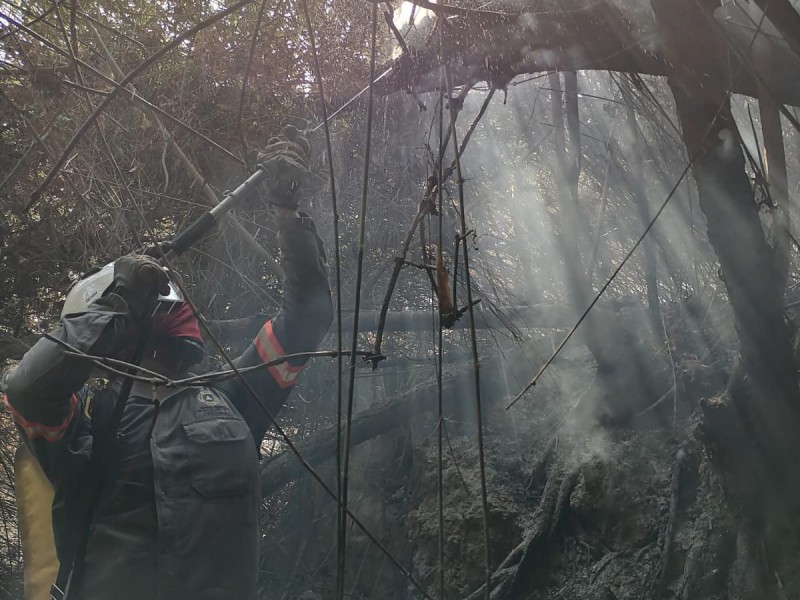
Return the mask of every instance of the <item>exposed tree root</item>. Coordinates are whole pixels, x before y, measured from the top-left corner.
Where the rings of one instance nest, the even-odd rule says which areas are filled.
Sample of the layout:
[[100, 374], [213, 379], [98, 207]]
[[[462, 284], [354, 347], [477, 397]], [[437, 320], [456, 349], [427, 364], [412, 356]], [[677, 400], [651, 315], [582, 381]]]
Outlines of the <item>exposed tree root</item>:
[[686, 458], [686, 452], [682, 449], [677, 453], [675, 462], [673, 466], [670, 489], [671, 494], [669, 510], [666, 519], [661, 541], [661, 551], [655, 574], [651, 586], [647, 586], [643, 591], [642, 598], [664, 598], [667, 585], [667, 569], [671, 554], [679, 501], [681, 472]]
[[689, 600], [702, 575], [702, 558], [707, 546], [705, 538], [708, 533], [707, 528], [704, 534], [697, 537], [697, 541], [693, 543], [688, 552], [685, 559], [682, 573], [676, 587], [676, 597], [680, 600]]
[[[578, 480], [579, 472], [577, 468], [566, 469], [558, 460], [552, 468], [534, 517], [535, 524], [524, 540], [509, 553], [492, 575], [490, 585], [493, 586], [490, 595], [491, 600], [502, 600], [510, 598], [520, 598], [525, 590], [530, 584], [533, 571], [554, 538], [557, 531], [562, 522], [570, 496]], [[481, 586], [469, 596], [465, 600], [477, 600], [485, 595], [485, 586]]]

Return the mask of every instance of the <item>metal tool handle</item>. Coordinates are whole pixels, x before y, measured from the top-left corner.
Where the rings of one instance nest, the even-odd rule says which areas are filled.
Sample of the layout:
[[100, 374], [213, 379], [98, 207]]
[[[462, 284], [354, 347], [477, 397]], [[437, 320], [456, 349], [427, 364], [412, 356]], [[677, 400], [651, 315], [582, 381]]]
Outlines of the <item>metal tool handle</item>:
[[266, 177], [266, 171], [259, 165], [256, 171], [234, 190], [226, 195], [220, 203], [204, 214], [183, 231], [172, 241], [169, 253], [182, 254], [206, 235], [218, 223], [220, 218], [229, 211], [243, 199], [253, 192]]

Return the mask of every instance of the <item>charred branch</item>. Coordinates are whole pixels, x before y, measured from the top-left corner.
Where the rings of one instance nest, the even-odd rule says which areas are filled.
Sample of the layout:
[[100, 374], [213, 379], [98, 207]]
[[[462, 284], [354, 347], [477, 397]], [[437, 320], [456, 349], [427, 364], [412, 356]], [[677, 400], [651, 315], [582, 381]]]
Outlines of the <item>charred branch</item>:
[[24, 354], [39, 337], [35, 334], [21, 339], [0, 331], [0, 363], [4, 360], [19, 360]]
[[[757, 82], [750, 65], [744, 66], [740, 59], [730, 55], [728, 43], [732, 39], [744, 52], [750, 43], [731, 22], [719, 20], [721, 28], [706, 27], [704, 38], [685, 41], [686, 53], [692, 59], [687, 63], [676, 63], [658, 34], [650, 11], [641, 9], [624, 11], [607, 2], [590, 2], [582, 9], [569, 12], [530, 10], [514, 15], [481, 12], [465, 14], [448, 19], [443, 31], [444, 61], [449, 65], [452, 85], [456, 86], [471, 81], [487, 81], [491, 86], [501, 88], [517, 75], [549, 71], [605, 70], [656, 76], [673, 76], [688, 68], [710, 86], [756, 97]], [[441, 62], [438, 42], [412, 51], [392, 62], [392, 73], [376, 85], [376, 90], [384, 94], [402, 90], [420, 92], [437, 90], [441, 84]], [[759, 74], [782, 103], [800, 105], [800, 79], [784, 75], [800, 72], [800, 59], [779, 39], [755, 31], [759, 44], [772, 48], [775, 64], [774, 74]], [[738, 69], [742, 71], [740, 76], [732, 80], [729, 73]]]

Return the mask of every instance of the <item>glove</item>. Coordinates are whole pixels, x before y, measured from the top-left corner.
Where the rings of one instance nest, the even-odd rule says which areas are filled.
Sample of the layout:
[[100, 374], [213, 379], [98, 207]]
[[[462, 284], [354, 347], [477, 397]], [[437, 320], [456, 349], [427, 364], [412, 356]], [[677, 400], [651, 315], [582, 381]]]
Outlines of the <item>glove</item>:
[[308, 141], [299, 130], [292, 126], [285, 126], [282, 131], [280, 137], [271, 138], [265, 148], [258, 156], [258, 161], [267, 176], [266, 181], [269, 195], [268, 200], [270, 204], [292, 210], [297, 210], [298, 202], [295, 197], [295, 193], [299, 186], [302, 177], [309, 169], [308, 161], [310, 150], [310, 145]]
[[170, 294], [169, 278], [159, 263], [151, 257], [142, 255], [132, 254], [118, 258], [114, 264], [114, 292], [120, 295], [128, 304], [131, 311], [140, 318], [152, 311], [158, 296]]

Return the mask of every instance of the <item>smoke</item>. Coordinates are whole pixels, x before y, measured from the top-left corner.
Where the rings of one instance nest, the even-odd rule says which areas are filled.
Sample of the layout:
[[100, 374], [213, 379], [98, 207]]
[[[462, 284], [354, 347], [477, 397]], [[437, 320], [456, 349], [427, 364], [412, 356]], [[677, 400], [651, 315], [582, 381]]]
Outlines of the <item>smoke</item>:
[[[567, 160], [576, 162], [575, 144], [566, 131], [566, 92], [553, 88], [552, 77], [519, 78], [496, 95], [461, 157], [473, 291], [480, 301], [475, 310], [499, 316], [507, 326], [478, 330], [483, 400], [493, 406], [504, 407], [538, 371], [632, 247], [681, 176], [687, 160], [670, 107], [671, 99], [663, 82], [649, 79], [637, 84], [616, 75], [589, 73], [577, 77], [581, 168], [574, 208], [556, 144], [567, 144]], [[593, 406], [618, 393], [597, 371], [596, 357], [586, 350], [584, 333], [612, 314], [621, 330], [608, 330], [621, 344], [641, 344], [631, 355], [638, 365], [633, 389], [641, 388], [630, 410], [637, 413], [668, 390], [664, 329], [679, 304], [691, 298], [693, 310], [680, 312], [698, 354], [707, 353], [724, 331], [709, 334], [707, 308], [720, 291], [714, 258], [705, 239], [705, 224], [691, 178], [684, 179], [644, 241], [617, 276], [530, 397], [540, 398], [545, 381], [568, 407]], [[392, 97], [379, 103], [367, 221], [366, 286], [362, 293], [363, 310], [380, 310], [393, 263], [422, 194], [421, 185], [430, 174], [438, 141], [436, 94], [422, 97], [430, 110], [420, 114], [410, 98]], [[370, 410], [415, 387], [436, 401], [435, 303], [424, 271], [408, 267], [400, 272], [400, 283], [388, 307], [391, 313], [428, 310], [430, 330], [386, 333], [383, 352], [388, 357], [374, 372], [369, 364], [357, 365], [355, 412]], [[333, 128], [342, 217], [343, 310], [352, 310], [360, 169], [364, 124], [354, 121]], [[450, 403], [456, 421], [474, 420], [475, 391], [467, 330], [460, 329], [444, 334], [445, 377], [455, 377], [447, 392], [460, 400]], [[456, 258], [455, 239], [460, 233], [456, 173], [446, 187], [442, 245], [451, 275]], [[458, 118], [459, 141], [477, 115], [489, 90], [477, 88], [468, 94]], [[332, 257], [332, 229], [324, 186], [319, 188], [311, 204]], [[515, 318], [525, 307], [540, 307], [543, 315], [566, 315], [555, 328]], [[333, 395], [330, 383], [313, 409], [332, 417]], [[456, 293], [460, 306], [466, 303], [462, 249], [459, 253]], [[438, 218], [429, 216], [423, 222], [427, 243], [438, 242]], [[419, 240], [412, 243], [406, 260], [419, 264], [423, 262]], [[328, 383], [337, 377], [330, 364], [314, 366]], [[375, 340], [374, 331], [362, 332], [358, 347], [370, 348]], [[580, 426], [591, 426], [594, 409], [581, 413]], [[647, 302], [655, 296], [661, 316], [654, 316]], [[452, 148], [445, 155], [444, 166], [451, 164]], [[585, 290], [574, 283], [576, 278], [589, 283]], [[349, 347], [350, 329], [345, 330], [345, 346]], [[560, 112], [563, 123], [553, 122]]]
[[[461, 162], [468, 247], [476, 313], [492, 327], [477, 329], [480, 388], [490, 476], [501, 481], [508, 462], [527, 466], [533, 453], [539, 456], [550, 439], [562, 440], [560, 459], [570, 470], [595, 462], [613, 462], [619, 450], [613, 426], [627, 426], [642, 418], [659, 427], [670, 427], [673, 413], [692, 409], [672, 402], [678, 360], [727, 364], [717, 356], [731, 332], [723, 292], [692, 177], [679, 181], [687, 162], [665, 83], [650, 78], [635, 82], [616, 74], [580, 73], [577, 97], [568, 99], [563, 77], [519, 77], [497, 93], [470, 140]], [[353, 414], [369, 417], [392, 411], [375, 435], [353, 449], [353, 507], [379, 529], [398, 511], [427, 506], [436, 498], [417, 469], [425, 469], [437, 439], [437, 304], [426, 271], [407, 265], [388, 307], [394, 320], [381, 349], [386, 358], [374, 371], [370, 363], [357, 362]], [[429, 110], [420, 113], [413, 99], [397, 95], [377, 102], [368, 206], [364, 285], [361, 298], [364, 320], [381, 309], [392, 269], [417, 209], [438, 148], [437, 95], [422, 96]], [[477, 409], [476, 381], [467, 313], [455, 329], [443, 333], [442, 395], [447, 436], [446, 462], [466, 471], [467, 487], [475, 482]], [[363, 122], [355, 117], [338, 121], [332, 130], [339, 206], [345, 350], [351, 342], [361, 177], [365, 132]], [[333, 428], [336, 417], [336, 360], [319, 360], [306, 369], [298, 392], [281, 418], [295, 424], [298, 437]], [[444, 195], [442, 246], [459, 307], [467, 304], [462, 247], [456, 252], [456, 239], [461, 233], [457, 173], [453, 173]], [[333, 231], [328, 191], [322, 177], [308, 200], [333, 264]], [[570, 341], [557, 353], [558, 346], [629, 252], [670, 194], [669, 204]], [[479, 86], [468, 93], [457, 119], [458, 141], [477, 116], [489, 90]], [[438, 243], [439, 216], [426, 216], [422, 221], [426, 244]], [[504, 409], [556, 352], [557, 356], [535, 385], [509, 410]], [[418, 231], [405, 259], [420, 266], [425, 259]], [[371, 349], [377, 337], [373, 328], [359, 333], [358, 348]], [[570, 105], [578, 108], [579, 141], [568, 129]], [[318, 540], [318, 553], [333, 552], [333, 534]], [[325, 528], [333, 528], [331, 506], [323, 503]], [[574, 190], [569, 180], [580, 155], [580, 173]], [[332, 461], [320, 467], [333, 486]], [[323, 347], [336, 347], [335, 324]], [[343, 360], [343, 399], [350, 361]], [[326, 157], [318, 155], [315, 165], [322, 174]], [[444, 166], [453, 161], [453, 149], [447, 148]]]

